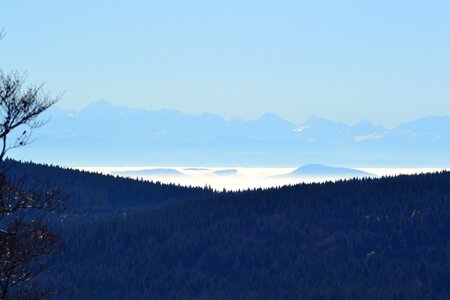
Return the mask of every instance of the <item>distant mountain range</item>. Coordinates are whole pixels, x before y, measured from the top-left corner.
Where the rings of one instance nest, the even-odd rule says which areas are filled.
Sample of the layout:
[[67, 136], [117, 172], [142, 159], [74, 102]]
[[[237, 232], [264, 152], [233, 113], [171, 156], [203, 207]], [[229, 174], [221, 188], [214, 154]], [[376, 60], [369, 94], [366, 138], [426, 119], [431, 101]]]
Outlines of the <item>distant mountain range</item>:
[[50, 119], [48, 123], [34, 132], [35, 141], [23, 148], [13, 150], [14, 158], [66, 165], [116, 166], [121, 165], [164, 165], [193, 166], [197, 165], [224, 166], [287, 166], [300, 165], [316, 162], [323, 164], [371, 167], [369, 166], [427, 166], [446, 167], [450, 165], [450, 116], [432, 116], [401, 124], [393, 128], [386, 128], [364, 120], [354, 126], [315, 117], [310, 118], [301, 124], [295, 124], [282, 119], [274, 114], [266, 114], [255, 120], [245, 120], [238, 118], [227, 119], [213, 114], [190, 115], [173, 110], [164, 110], [152, 111], [112, 105], [106, 101], [96, 101], [80, 111], [62, 109], [57, 107], [52, 108], [42, 117]]
[[336, 178], [357, 177], [375, 177], [376, 175], [360, 170], [348, 168], [327, 166], [315, 164], [309, 164], [303, 166], [284, 176], [295, 177], [331, 177]]

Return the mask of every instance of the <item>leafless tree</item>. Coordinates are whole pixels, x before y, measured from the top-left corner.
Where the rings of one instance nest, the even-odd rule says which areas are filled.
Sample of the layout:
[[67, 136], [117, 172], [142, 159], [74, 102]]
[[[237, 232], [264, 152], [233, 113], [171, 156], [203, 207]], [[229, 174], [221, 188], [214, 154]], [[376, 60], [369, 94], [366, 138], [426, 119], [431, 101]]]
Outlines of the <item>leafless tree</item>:
[[[42, 85], [25, 87], [25, 77], [16, 72], [5, 74], [0, 70], [0, 190], [0, 299], [43, 299], [48, 295], [48, 291], [39, 286], [39, 282], [36, 280], [45, 268], [45, 260], [51, 255], [60, 250], [58, 235], [48, 227], [45, 221], [49, 212], [62, 209], [66, 198], [57, 190], [41, 190], [37, 188], [30, 188], [26, 177], [20, 180], [14, 179], [9, 176], [12, 166], [5, 161], [7, 152], [11, 149], [26, 145], [30, 140], [32, 130], [42, 125], [46, 122], [38, 120], [39, 116], [51, 106], [58, 101], [59, 97], [52, 97], [42, 91]], [[0, 31], [0, 40], [3, 35]]]
[[[1, 142], [0, 155], [0, 161], [3, 161], [8, 150], [17, 147], [26, 145], [29, 140], [32, 129], [42, 126], [45, 122], [37, 120], [37, 117], [55, 103], [57, 102], [58, 98], [53, 98], [48, 95], [43, 93], [42, 86], [24, 88], [25, 77], [20, 75], [16, 72], [7, 74], [0, 73], [0, 138]], [[8, 138], [12, 132], [21, 128], [21, 133], [12, 143], [8, 144]]]

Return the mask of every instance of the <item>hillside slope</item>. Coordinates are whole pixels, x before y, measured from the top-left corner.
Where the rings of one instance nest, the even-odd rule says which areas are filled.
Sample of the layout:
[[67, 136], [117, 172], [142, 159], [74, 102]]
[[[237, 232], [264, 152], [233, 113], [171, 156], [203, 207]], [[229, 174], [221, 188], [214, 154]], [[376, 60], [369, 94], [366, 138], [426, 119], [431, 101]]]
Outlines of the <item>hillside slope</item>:
[[56, 166], [8, 160], [4, 168], [9, 170], [7, 174], [14, 178], [25, 179], [27, 186], [44, 190], [50, 188], [57, 188], [70, 198], [68, 205], [73, 214], [79, 214], [115, 212], [123, 212], [128, 210], [159, 207], [166, 204], [182, 201], [188, 199], [209, 197], [213, 193], [210, 189], [184, 187], [172, 184], [162, 184], [158, 182], [152, 182], [141, 180], [135, 180], [128, 178], [66, 168]]
[[200, 201], [195, 197], [157, 209], [141, 211], [68, 229], [64, 234], [69, 246], [66, 252], [54, 261], [55, 283], [60, 289], [57, 299], [446, 299], [450, 297], [450, 173], [444, 172], [434, 174], [355, 180], [331, 183], [288, 186], [275, 189], [210, 194], [209, 199]]

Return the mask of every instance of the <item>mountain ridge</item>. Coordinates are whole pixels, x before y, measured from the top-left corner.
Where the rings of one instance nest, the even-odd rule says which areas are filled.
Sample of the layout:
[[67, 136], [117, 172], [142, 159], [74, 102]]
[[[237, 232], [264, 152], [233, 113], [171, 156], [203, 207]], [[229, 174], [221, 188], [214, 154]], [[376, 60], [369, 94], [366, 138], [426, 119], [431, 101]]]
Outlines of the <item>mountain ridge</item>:
[[134, 165], [151, 164], [160, 165], [166, 163], [190, 166], [198, 164], [203, 165], [240, 165], [263, 166], [270, 165], [287, 166], [307, 164], [313, 160], [326, 165], [379, 166], [430, 166], [445, 167], [450, 163], [444, 150], [450, 146], [450, 116], [430, 116], [400, 124], [392, 129], [373, 124], [368, 120], [362, 120], [354, 125], [350, 125], [312, 116], [298, 125], [285, 120], [272, 113], [268, 113], [254, 120], [246, 120], [234, 117], [229, 119], [208, 113], [194, 115], [166, 109], [154, 111], [113, 105], [104, 100], [92, 103], [79, 111], [55, 107], [44, 113], [43, 119], [51, 120], [46, 125], [35, 130], [36, 141], [23, 149], [18, 149], [17, 154], [14, 158], [56, 163], [64, 165]]

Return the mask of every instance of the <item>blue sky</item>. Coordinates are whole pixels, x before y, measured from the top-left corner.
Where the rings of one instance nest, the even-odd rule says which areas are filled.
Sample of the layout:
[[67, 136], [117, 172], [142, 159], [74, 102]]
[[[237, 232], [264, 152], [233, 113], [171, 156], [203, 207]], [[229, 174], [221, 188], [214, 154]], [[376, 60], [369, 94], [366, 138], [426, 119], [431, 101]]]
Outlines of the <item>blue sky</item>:
[[92, 0], [62, 1], [2, 1], [0, 5], [0, 26], [7, 34], [0, 44], [0, 66], [4, 71], [15, 70], [27, 72], [29, 81], [35, 83], [45, 82], [46, 90], [65, 93], [60, 105], [69, 108], [80, 108], [97, 99], [106, 99], [115, 104], [152, 109], [171, 108], [190, 113], [210, 112], [229, 117], [255, 118], [266, 112], [272, 112], [298, 124], [311, 115], [352, 123], [364, 118], [386, 125], [394, 125], [400, 122], [428, 115], [450, 114], [450, 1], [322, 1], [318, 0], [302, 1], [192, 1], [96, 1]]

